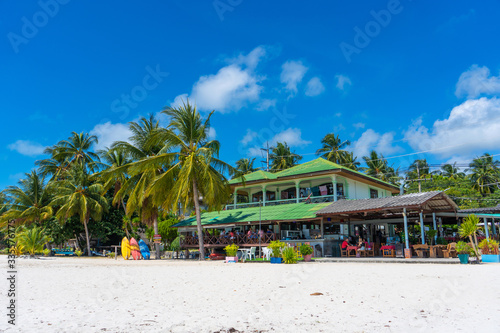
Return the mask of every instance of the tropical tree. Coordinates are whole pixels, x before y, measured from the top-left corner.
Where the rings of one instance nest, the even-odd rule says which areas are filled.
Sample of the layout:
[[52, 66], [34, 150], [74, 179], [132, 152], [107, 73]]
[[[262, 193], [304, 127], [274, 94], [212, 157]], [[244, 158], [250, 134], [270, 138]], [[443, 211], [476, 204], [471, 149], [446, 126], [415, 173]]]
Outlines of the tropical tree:
[[353, 154], [353, 152], [348, 152], [344, 157], [342, 164], [342, 166], [343, 166], [356, 171], [359, 169], [361, 164]]
[[[155, 141], [160, 129], [159, 121], [152, 114], [147, 118], [143, 117], [137, 122], [132, 122], [128, 124], [132, 134], [128, 141], [123, 141], [115, 142], [112, 146], [113, 151], [118, 149], [131, 158], [134, 162], [118, 166], [112, 166], [98, 175], [108, 179], [126, 179], [114, 196], [113, 203], [122, 202], [124, 197], [128, 196], [126, 207], [126, 213], [129, 218], [135, 213], [139, 213], [143, 223], [149, 226], [153, 226], [155, 234], [158, 234], [158, 221], [159, 209], [158, 205], [154, 204], [151, 193], [148, 193], [148, 189], [156, 178], [159, 175], [167, 169], [169, 165], [160, 165], [152, 163], [141, 163], [156, 155], [160, 152], [164, 145], [162, 141]], [[156, 244], [156, 258], [159, 259], [159, 244]], [[163, 195], [169, 188], [163, 188], [159, 195]]]
[[452, 164], [445, 164], [441, 166], [441, 170], [438, 170], [432, 173], [437, 174], [450, 179], [456, 180], [465, 178], [465, 174], [464, 172], [460, 172], [458, 167], [457, 166], [457, 162], [456, 162]]
[[349, 153], [344, 149], [351, 145], [349, 140], [342, 141], [337, 134], [337, 136], [333, 133], [328, 133], [321, 141], [323, 147], [316, 151], [316, 155], [324, 158], [330, 161], [335, 163], [342, 164], [348, 163], [348, 159]]
[[257, 170], [258, 169], [253, 167], [256, 158], [248, 159], [250, 158], [241, 158], [243, 159], [239, 159], [236, 163], [236, 170], [239, 174], [243, 175], [248, 174]]
[[90, 150], [98, 143], [98, 138], [94, 135], [90, 135], [87, 133], [80, 133], [72, 132], [72, 135], [66, 140], [61, 140], [54, 146], [46, 148], [44, 152], [46, 154], [50, 154], [51, 158], [35, 162], [40, 167], [40, 171], [43, 176], [50, 175], [56, 179], [65, 171], [73, 165], [78, 163], [92, 172], [96, 172], [99, 168], [101, 166], [99, 156]]
[[52, 216], [53, 212], [52, 207], [49, 206], [53, 193], [52, 186], [46, 183], [44, 177], [41, 177], [37, 172], [33, 171], [25, 174], [26, 178], [19, 181], [19, 186], [10, 186], [3, 191], [7, 197], [7, 203], [8, 210], [3, 213], [1, 217], [2, 224], [10, 220], [13, 220], [18, 223], [38, 223], [46, 220]]
[[269, 158], [270, 162], [271, 170], [275, 172], [287, 169], [292, 167], [298, 164], [301, 159], [302, 161], [302, 156], [299, 155], [291, 151], [291, 147], [288, 146], [286, 142], [282, 143], [278, 142], [275, 147], [272, 148]]
[[59, 207], [56, 216], [60, 221], [64, 221], [73, 216], [79, 216], [80, 222], [84, 224], [87, 245], [88, 255], [91, 256], [90, 242], [88, 224], [91, 219], [99, 221], [103, 213], [108, 208], [107, 201], [104, 195], [105, 191], [103, 185], [97, 182], [93, 182], [90, 176], [83, 166], [79, 164], [76, 164], [65, 173], [63, 179], [59, 180], [55, 183], [55, 197], [49, 205]]
[[35, 225], [31, 228], [23, 228], [16, 236], [17, 246], [21, 248], [23, 252], [28, 253], [31, 257], [35, 257], [35, 254], [43, 251], [45, 245], [51, 241], [50, 237], [46, 233], [44, 228], [39, 227]]
[[201, 223], [201, 217], [200, 200], [210, 209], [219, 210], [226, 204], [230, 197], [231, 191], [225, 174], [232, 175], [237, 171], [232, 167], [218, 158], [220, 143], [216, 140], [208, 141], [208, 132], [210, 128], [210, 120], [214, 110], [207, 117], [204, 121], [194, 105], [190, 105], [189, 100], [181, 106], [175, 108], [167, 107], [163, 111], [170, 119], [169, 126], [159, 131], [154, 142], [163, 144], [164, 146], [159, 154], [147, 158], [142, 161], [133, 163], [131, 169], [138, 170], [147, 170], [161, 167], [165, 171], [157, 176], [147, 192], [155, 205], [159, 205], [166, 212], [172, 211], [179, 202], [186, 208], [194, 206], [198, 232], [200, 260], [204, 259], [204, 250], [203, 235]]
[[473, 188], [477, 189], [480, 193], [484, 196], [489, 193], [493, 193], [499, 182], [500, 178], [500, 162], [497, 160], [493, 160], [493, 157], [487, 153], [482, 156], [474, 159], [469, 165], [468, 171], [470, 172], [470, 179], [473, 184]]
[[430, 175], [430, 167], [426, 160], [427, 159], [416, 159], [410, 166], [407, 172], [407, 177], [414, 180], [417, 179], [425, 178], [425, 177]]
[[476, 215], [472, 214], [465, 218], [459, 227], [459, 233], [460, 237], [464, 238], [468, 237], [472, 245], [474, 251], [476, 255], [476, 258], [480, 258], [478, 249], [477, 234], [479, 227], [480, 220]]
[[363, 156], [363, 160], [364, 160], [367, 166], [364, 170], [367, 175], [374, 177], [387, 182], [395, 183], [397, 180], [399, 171], [397, 171], [391, 166], [389, 166], [387, 161], [382, 154], [378, 154], [376, 151], [372, 150], [369, 156]]

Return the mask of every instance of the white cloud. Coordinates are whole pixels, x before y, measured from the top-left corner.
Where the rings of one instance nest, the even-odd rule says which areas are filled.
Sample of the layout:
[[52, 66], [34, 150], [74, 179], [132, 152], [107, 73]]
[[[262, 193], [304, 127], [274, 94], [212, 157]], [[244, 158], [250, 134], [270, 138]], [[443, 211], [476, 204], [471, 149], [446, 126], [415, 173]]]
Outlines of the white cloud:
[[466, 96], [469, 98], [475, 98], [482, 94], [487, 94], [492, 95], [500, 93], [500, 76], [490, 76], [490, 70], [486, 67], [480, 67], [477, 65], [473, 65], [470, 69], [463, 73], [461, 75], [456, 85], [456, 89], [455, 93], [457, 97]]
[[264, 99], [256, 106], [256, 110], [259, 111], [264, 111], [272, 107], [275, 107], [276, 105], [277, 100], [275, 99]]
[[105, 123], [96, 125], [90, 132], [91, 135], [96, 135], [98, 139], [98, 143], [95, 148], [95, 150], [105, 149], [105, 147], [109, 147], [116, 141], [128, 141], [129, 136], [132, 136], [132, 133], [129, 129], [128, 125], [120, 123], [112, 124], [110, 121]]
[[353, 127], [357, 129], [361, 129], [365, 128], [365, 124], [360, 122], [356, 123], [355, 124], [354, 122]]
[[281, 82], [285, 84], [287, 90], [293, 93], [297, 93], [297, 86], [302, 80], [305, 74], [309, 69], [303, 65], [301, 61], [293, 61], [291, 60], [286, 62], [282, 66], [282, 71], [280, 77]]
[[[184, 94], [183, 94], [176, 96], [174, 100], [171, 104], [171, 107], [175, 108], [183, 105], [183, 103], [186, 103], [188, 99], [188, 94], [186, 93]], [[191, 104], [191, 101], [190, 102]]]
[[7, 146], [9, 150], [16, 151], [21, 154], [27, 156], [33, 156], [42, 155], [45, 148], [47, 148], [37, 142], [33, 142], [28, 140], [17, 140], [17, 141]]
[[413, 149], [421, 151], [438, 149], [433, 154], [446, 158], [453, 156], [463, 156], [469, 154], [481, 154], [489, 150], [498, 150], [500, 139], [500, 99], [483, 97], [479, 99], [468, 100], [452, 109], [451, 113], [447, 119], [435, 121], [431, 129], [422, 125], [421, 119], [414, 122], [405, 133], [405, 138]]
[[[222, 68], [215, 74], [201, 76], [193, 86], [189, 97], [190, 101], [194, 102], [200, 110], [215, 110], [222, 113], [227, 113], [238, 110], [250, 103], [254, 103], [259, 101], [263, 88], [259, 83], [266, 78], [255, 73], [255, 69], [258, 64], [266, 55], [265, 48], [260, 46], [251, 51], [248, 55], [241, 55], [235, 58], [229, 60], [230, 64]], [[183, 94], [176, 97], [173, 104], [178, 104], [182, 99], [186, 100], [189, 94]]]
[[217, 135], [215, 128], [211, 127], [208, 130], [207, 135], [209, 140], [215, 140]]
[[325, 88], [321, 81], [318, 77], [313, 77], [307, 84], [307, 88], [305, 94], [308, 96], [315, 96], [319, 95], [324, 92]]
[[390, 132], [382, 134], [378, 133], [371, 129], [368, 129], [363, 133], [359, 139], [352, 144], [352, 148], [354, 155], [360, 157], [364, 156], [368, 156], [370, 151], [374, 150], [381, 154], [386, 155], [392, 154], [402, 150], [401, 147], [393, 145], [394, 137], [394, 133]]
[[246, 146], [255, 139], [258, 135], [258, 133], [251, 130], [252, 129], [247, 129], [247, 131], [245, 135], [241, 141], [240, 141], [242, 145]]
[[336, 87], [341, 90], [345, 90], [346, 86], [347, 85], [351, 86], [352, 84], [350, 78], [344, 75], [339, 74], [334, 77], [338, 80], [337, 81]]

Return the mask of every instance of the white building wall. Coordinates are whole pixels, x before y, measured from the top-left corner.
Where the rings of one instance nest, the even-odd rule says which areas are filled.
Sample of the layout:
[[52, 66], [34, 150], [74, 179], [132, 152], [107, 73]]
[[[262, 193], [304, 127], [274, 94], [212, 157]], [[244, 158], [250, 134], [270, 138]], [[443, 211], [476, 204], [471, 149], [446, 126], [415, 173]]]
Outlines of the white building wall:
[[389, 193], [383, 189], [374, 186], [370, 186], [364, 183], [357, 181], [349, 179], [348, 178], [349, 194], [349, 199], [366, 199], [370, 198], [370, 189], [374, 189], [378, 190], [378, 197], [387, 197], [386, 192]]

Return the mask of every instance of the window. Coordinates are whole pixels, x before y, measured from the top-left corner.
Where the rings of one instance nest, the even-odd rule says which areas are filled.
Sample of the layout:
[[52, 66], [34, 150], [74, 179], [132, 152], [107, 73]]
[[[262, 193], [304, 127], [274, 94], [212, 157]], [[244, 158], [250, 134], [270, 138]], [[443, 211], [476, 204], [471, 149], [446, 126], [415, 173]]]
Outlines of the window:
[[374, 189], [370, 189], [370, 198], [378, 198], [378, 190]]
[[337, 183], [337, 195], [340, 196], [344, 196], [344, 184], [340, 183]]

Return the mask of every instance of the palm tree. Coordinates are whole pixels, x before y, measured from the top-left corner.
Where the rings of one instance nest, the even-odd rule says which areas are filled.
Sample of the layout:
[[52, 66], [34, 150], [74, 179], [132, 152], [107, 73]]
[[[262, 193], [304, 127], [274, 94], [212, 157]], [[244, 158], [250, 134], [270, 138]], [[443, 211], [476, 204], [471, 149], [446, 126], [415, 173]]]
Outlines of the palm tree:
[[367, 168], [364, 170], [367, 175], [383, 180], [386, 178], [386, 174], [389, 170], [388, 169], [388, 165], [387, 161], [381, 153], [380, 155], [374, 150], [372, 150], [369, 156], [363, 156], [363, 159], [367, 165]]
[[429, 175], [430, 175], [430, 167], [426, 160], [427, 159], [416, 159], [410, 166], [407, 173], [407, 177], [410, 179], [419, 179], [424, 178]]
[[35, 254], [43, 251], [44, 247], [47, 243], [51, 242], [51, 237], [47, 236], [44, 228], [40, 228], [35, 225], [34, 227], [24, 229], [16, 235], [16, 239], [18, 247], [24, 251], [22, 252], [27, 252], [31, 257], [35, 257]]
[[477, 239], [477, 232], [479, 229], [479, 225], [480, 221], [478, 216], [471, 214], [465, 218], [459, 228], [459, 233], [460, 237], [464, 238], [468, 237], [471, 243], [477, 259], [480, 259], [479, 255]]
[[25, 174], [26, 178], [19, 181], [19, 186], [10, 186], [3, 191], [7, 195], [8, 203], [8, 209], [2, 216], [2, 224], [10, 220], [14, 220], [19, 223], [38, 223], [48, 219], [52, 216], [53, 211], [49, 204], [52, 198], [52, 187], [45, 182], [44, 177], [42, 177], [34, 171]]
[[493, 193], [495, 189], [495, 185], [499, 182], [500, 178], [500, 162], [497, 160], [493, 160], [493, 158], [490, 154], [486, 153], [482, 156], [474, 159], [469, 165], [469, 170], [465, 170], [471, 172], [470, 178], [474, 189], [478, 190], [484, 196], [489, 193]]
[[441, 166], [441, 170], [438, 170], [432, 173], [438, 174], [442, 176], [453, 180], [462, 179], [465, 177], [465, 173], [461, 172], [459, 172], [459, 168], [456, 166], [458, 162], [456, 162], [452, 164], [445, 164]]
[[254, 164], [256, 158], [248, 159], [250, 158], [241, 158], [243, 159], [239, 159], [236, 163], [236, 169], [238, 173], [239, 174], [243, 175], [251, 173], [257, 170], [257, 168], [254, 168], [253, 164]]
[[340, 164], [344, 164], [347, 160], [348, 152], [343, 150], [351, 144], [349, 140], [342, 141], [337, 134], [337, 136], [333, 133], [328, 133], [321, 141], [323, 147], [316, 151], [316, 155], [320, 156], [332, 162]]
[[88, 255], [91, 256], [90, 242], [88, 228], [89, 219], [100, 220], [103, 212], [107, 210], [107, 201], [104, 195], [105, 191], [103, 185], [97, 182], [92, 182], [91, 178], [86, 169], [81, 164], [76, 164], [66, 172], [63, 179], [56, 182], [56, 194], [50, 205], [59, 207], [56, 216], [61, 221], [65, 221], [69, 218], [76, 215], [80, 216], [80, 220], [84, 225], [87, 245]]
[[294, 153], [296, 152], [291, 152], [291, 148], [287, 144], [286, 142], [282, 143], [278, 142], [276, 146], [272, 148], [271, 153], [269, 157], [271, 167], [271, 171], [277, 172], [278, 171], [287, 169], [292, 167], [298, 164], [298, 163], [303, 157]]
[[342, 162], [342, 164], [343, 166], [356, 171], [360, 168], [361, 163], [358, 160], [357, 162], [357, 157], [354, 157], [353, 152], [349, 152], [347, 153], [346, 153]]
[[197, 229], [199, 242], [200, 260], [205, 258], [201, 217], [200, 200], [211, 209], [220, 210], [229, 199], [231, 194], [230, 186], [224, 174], [232, 175], [237, 171], [228, 164], [218, 159], [220, 143], [216, 140], [208, 141], [207, 133], [210, 128], [210, 119], [214, 111], [210, 113], [204, 121], [194, 105], [190, 105], [189, 100], [178, 108], [167, 107], [162, 111], [171, 119], [168, 127], [159, 131], [154, 142], [163, 144], [164, 148], [159, 154], [138, 162], [133, 163], [131, 169], [142, 170], [147, 170], [160, 167], [164, 170], [154, 181], [147, 192], [155, 205], [161, 206], [164, 211], [171, 211], [179, 202], [185, 207], [194, 207], [197, 224]]
[[56, 179], [71, 166], [77, 163], [89, 169], [89, 171], [94, 172], [101, 166], [99, 156], [95, 153], [91, 151], [94, 145], [98, 143], [98, 138], [94, 135], [90, 135], [87, 133], [80, 133], [72, 132], [72, 135], [66, 140], [61, 140], [55, 145], [45, 149], [44, 153], [52, 155], [50, 159], [40, 160], [35, 163], [39, 165], [41, 173], [45, 176], [50, 174], [55, 179]]
[[[147, 225], [152, 225], [156, 234], [158, 234], [158, 216], [159, 212], [158, 205], [154, 204], [150, 194], [147, 193], [147, 190], [158, 175], [165, 170], [165, 166], [150, 164], [145, 167], [138, 167], [137, 163], [144, 161], [151, 157], [156, 156], [162, 149], [164, 143], [154, 141], [160, 129], [159, 122], [152, 114], [147, 118], [143, 117], [137, 122], [133, 122], [129, 123], [129, 128], [133, 134], [129, 139], [130, 142], [123, 141], [115, 142], [112, 146], [112, 150], [120, 150], [135, 162], [127, 164], [112, 166], [108, 169], [100, 173], [105, 179], [127, 179], [122, 184], [120, 188], [115, 194], [113, 201], [114, 204], [122, 202], [124, 197], [128, 196], [126, 207], [126, 213], [129, 218], [136, 212], [140, 214], [143, 223]], [[159, 244], [156, 244], [156, 257], [158, 260], [160, 256], [159, 249]], [[164, 188], [161, 193], [163, 194], [169, 188]]]

